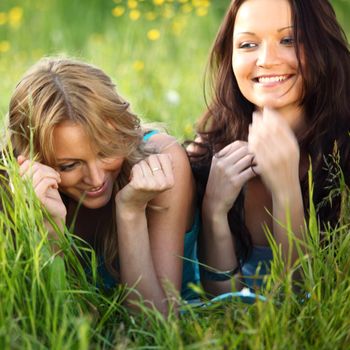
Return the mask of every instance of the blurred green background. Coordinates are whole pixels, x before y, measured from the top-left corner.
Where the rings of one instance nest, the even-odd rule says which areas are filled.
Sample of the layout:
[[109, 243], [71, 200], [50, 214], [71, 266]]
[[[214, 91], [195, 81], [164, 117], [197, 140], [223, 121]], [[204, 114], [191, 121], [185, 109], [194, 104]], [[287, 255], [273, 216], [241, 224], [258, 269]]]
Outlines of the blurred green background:
[[[157, 121], [166, 122], [169, 132], [182, 139], [192, 137], [194, 121], [201, 115], [205, 105], [203, 94], [203, 78], [209, 50], [229, 0], [18, 0], [0, 0], [0, 114], [5, 116], [10, 95], [16, 83], [25, 71], [42, 56], [62, 54], [79, 58], [95, 64], [105, 70], [114, 80], [120, 93], [130, 101], [133, 109], [146, 121]], [[350, 33], [350, 0], [333, 0], [338, 17], [349, 37]]]

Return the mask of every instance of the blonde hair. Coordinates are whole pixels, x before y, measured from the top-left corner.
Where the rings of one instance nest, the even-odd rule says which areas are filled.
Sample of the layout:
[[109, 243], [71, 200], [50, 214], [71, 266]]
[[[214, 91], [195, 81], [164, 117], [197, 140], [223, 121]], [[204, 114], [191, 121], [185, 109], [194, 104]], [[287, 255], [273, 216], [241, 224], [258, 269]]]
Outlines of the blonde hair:
[[[138, 117], [129, 110], [129, 103], [119, 96], [111, 79], [101, 70], [89, 64], [66, 58], [44, 58], [34, 65], [24, 76], [15, 89], [10, 101], [8, 119], [11, 143], [16, 156], [22, 154], [28, 157], [32, 153], [37, 161], [54, 167], [56, 161], [53, 146], [53, 131], [56, 126], [65, 121], [70, 121], [82, 126], [99, 153], [107, 157], [118, 155], [125, 157], [122, 169], [115, 183], [115, 193], [127, 184], [132, 166], [137, 162], [146, 157], [147, 153], [143, 146], [142, 138], [143, 134]], [[111, 223], [102, 236], [101, 246], [107, 267], [115, 275], [117, 271], [113, 268], [117, 255], [117, 229], [113, 213]]]

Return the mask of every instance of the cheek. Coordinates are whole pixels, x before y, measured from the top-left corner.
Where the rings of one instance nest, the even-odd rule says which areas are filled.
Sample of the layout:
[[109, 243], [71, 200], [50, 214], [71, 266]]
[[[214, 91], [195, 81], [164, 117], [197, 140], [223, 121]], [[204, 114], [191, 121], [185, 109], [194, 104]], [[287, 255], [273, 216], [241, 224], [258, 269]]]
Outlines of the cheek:
[[124, 162], [124, 158], [117, 158], [119, 159], [114, 159], [108, 160], [104, 162], [104, 170], [118, 175], [120, 172], [122, 168]]
[[251, 75], [251, 70], [249, 67], [249, 63], [247, 59], [240, 56], [233, 56], [232, 59], [232, 69], [235, 77], [239, 86], [240, 86], [245, 83], [248, 82], [250, 73]]
[[81, 178], [80, 174], [78, 172], [76, 173], [67, 173], [65, 174], [61, 173], [61, 182], [59, 185], [60, 188], [65, 188], [72, 187], [78, 183], [80, 183], [79, 182]]
[[[280, 55], [283, 62], [291, 68], [298, 70], [299, 66], [299, 64], [295, 47], [285, 47], [281, 49]], [[300, 49], [299, 52], [301, 64], [302, 65], [304, 66], [304, 61], [305, 59], [304, 54], [304, 50]]]

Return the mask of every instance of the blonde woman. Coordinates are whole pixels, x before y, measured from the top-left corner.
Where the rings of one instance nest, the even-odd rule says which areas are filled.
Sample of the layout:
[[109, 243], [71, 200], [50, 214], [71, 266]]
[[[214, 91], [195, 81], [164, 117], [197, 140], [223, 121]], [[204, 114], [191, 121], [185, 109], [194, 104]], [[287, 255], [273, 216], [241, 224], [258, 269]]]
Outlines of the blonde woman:
[[[180, 258], [184, 255], [190, 259], [194, 258], [197, 229], [194, 210], [194, 187], [189, 164], [185, 152], [170, 136], [154, 131], [147, 131], [143, 129], [137, 116], [130, 111], [129, 104], [116, 91], [111, 79], [100, 69], [85, 63], [69, 59], [46, 58], [41, 60], [30, 69], [18, 84], [11, 98], [9, 110], [9, 123], [12, 145], [20, 167], [20, 176], [31, 179], [37, 196], [42, 204], [60, 227], [71, 225], [75, 215], [74, 233], [90, 244], [101, 258], [100, 272], [107, 288], [117, 283], [121, 283], [134, 287], [138, 293], [131, 293], [128, 299], [135, 299], [137, 294], [154, 305], [163, 313], [168, 312], [169, 284], [187, 299], [191, 298], [191, 292], [186, 287], [188, 281], [196, 282], [196, 267]], [[34, 159], [30, 159], [30, 129], [32, 131]]]

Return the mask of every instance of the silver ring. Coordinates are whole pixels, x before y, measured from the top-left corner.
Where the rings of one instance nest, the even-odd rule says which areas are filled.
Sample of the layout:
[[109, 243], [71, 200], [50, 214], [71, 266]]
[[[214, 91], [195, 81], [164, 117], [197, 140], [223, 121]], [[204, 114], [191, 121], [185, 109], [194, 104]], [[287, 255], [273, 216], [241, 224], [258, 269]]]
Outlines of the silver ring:
[[157, 167], [153, 168], [152, 167], [152, 172], [155, 172], [161, 170], [161, 168]]

